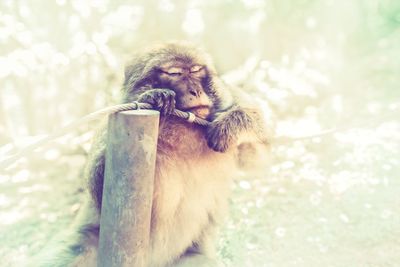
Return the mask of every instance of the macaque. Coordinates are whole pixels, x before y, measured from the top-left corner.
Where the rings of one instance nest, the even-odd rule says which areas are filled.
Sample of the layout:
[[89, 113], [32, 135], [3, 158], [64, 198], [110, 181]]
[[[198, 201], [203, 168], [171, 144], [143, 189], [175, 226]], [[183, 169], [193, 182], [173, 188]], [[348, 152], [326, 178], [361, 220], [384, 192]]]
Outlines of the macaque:
[[[243, 136], [249, 136], [257, 142], [264, 141], [263, 123], [259, 111], [254, 107], [245, 107], [240, 104], [240, 99], [235, 98], [235, 91], [221, 81], [215, 70], [209, 56], [199, 49], [185, 43], [173, 42], [158, 46], [138, 54], [126, 69], [122, 92], [122, 104], [134, 101], [148, 103], [161, 113], [157, 149], [155, 179], [152, 208], [149, 256], [149, 267], [163, 267], [173, 265], [188, 254], [200, 254], [210, 258], [215, 257], [215, 241], [218, 227], [225, 217], [230, 188], [230, 182], [235, 174], [237, 148]], [[101, 210], [106, 145], [104, 128], [93, 146], [86, 173], [89, 181], [90, 201], [88, 201], [77, 237], [69, 248], [68, 253], [57, 266], [75, 266], [95, 267], [96, 263], [99, 231], [99, 218]], [[197, 125], [171, 115], [174, 108], [185, 111], [189, 111], [202, 118], [212, 122], [206, 127]]]

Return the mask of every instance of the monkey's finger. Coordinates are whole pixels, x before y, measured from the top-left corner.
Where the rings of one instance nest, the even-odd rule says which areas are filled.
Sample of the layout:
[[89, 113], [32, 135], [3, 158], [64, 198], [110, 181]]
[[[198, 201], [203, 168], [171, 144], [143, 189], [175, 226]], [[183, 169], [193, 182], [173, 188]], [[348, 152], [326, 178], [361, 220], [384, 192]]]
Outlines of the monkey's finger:
[[175, 93], [172, 91], [167, 91], [165, 95], [164, 93], [164, 99], [165, 111], [166, 115], [168, 115], [172, 113], [175, 108]]
[[153, 95], [154, 108], [156, 108], [156, 109], [161, 111], [161, 110], [163, 106], [164, 101], [163, 98], [163, 94], [161, 93], [155, 93], [157, 94]]
[[170, 95], [169, 98], [169, 106], [168, 113], [171, 114], [173, 114], [171, 113], [175, 110], [175, 106], [176, 104], [174, 95]]
[[173, 103], [170, 101], [169, 96], [166, 96], [164, 104], [164, 109], [165, 115], [170, 115], [171, 113]]
[[170, 102], [169, 104], [168, 94], [165, 94], [165, 93], [161, 95], [162, 101], [162, 105], [161, 109], [162, 115], [168, 115], [169, 113], [169, 108]]

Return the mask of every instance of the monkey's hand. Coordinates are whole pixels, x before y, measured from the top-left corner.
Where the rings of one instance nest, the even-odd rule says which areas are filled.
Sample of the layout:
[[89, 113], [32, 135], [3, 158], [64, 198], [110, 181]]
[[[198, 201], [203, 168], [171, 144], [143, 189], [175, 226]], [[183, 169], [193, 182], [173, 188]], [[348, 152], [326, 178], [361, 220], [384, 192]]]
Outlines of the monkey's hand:
[[242, 131], [250, 128], [252, 123], [251, 119], [246, 112], [239, 108], [234, 108], [227, 111], [217, 114], [215, 119], [211, 122], [207, 129], [206, 136], [208, 146], [212, 149], [218, 152], [223, 152], [227, 151], [229, 147], [237, 141], [239, 135]]
[[162, 115], [168, 115], [172, 113], [175, 108], [175, 92], [171, 90], [167, 89], [149, 89], [151, 90], [147, 90], [139, 96], [138, 101], [151, 104], [155, 109], [159, 110]]

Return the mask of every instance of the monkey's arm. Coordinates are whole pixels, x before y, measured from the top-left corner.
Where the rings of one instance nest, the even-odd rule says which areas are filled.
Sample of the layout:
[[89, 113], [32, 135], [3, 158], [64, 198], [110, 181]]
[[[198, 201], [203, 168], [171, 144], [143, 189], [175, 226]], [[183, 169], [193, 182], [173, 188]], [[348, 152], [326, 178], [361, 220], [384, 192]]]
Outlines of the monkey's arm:
[[250, 142], [267, 144], [268, 131], [261, 110], [255, 105], [257, 104], [251, 102], [250, 97], [241, 90], [237, 88], [231, 89], [232, 97], [232, 104], [224, 110], [215, 113], [213, 120], [207, 130], [206, 137], [210, 148], [220, 152], [225, 152], [232, 144], [240, 142]]
[[236, 104], [235, 104], [228, 109], [214, 114], [213, 119], [209, 126], [207, 127], [206, 136], [207, 142], [209, 147], [216, 151], [221, 152], [225, 152], [229, 147], [231, 145], [236, 142], [240, 134], [243, 132], [251, 130], [254, 126], [253, 120], [245, 110]]

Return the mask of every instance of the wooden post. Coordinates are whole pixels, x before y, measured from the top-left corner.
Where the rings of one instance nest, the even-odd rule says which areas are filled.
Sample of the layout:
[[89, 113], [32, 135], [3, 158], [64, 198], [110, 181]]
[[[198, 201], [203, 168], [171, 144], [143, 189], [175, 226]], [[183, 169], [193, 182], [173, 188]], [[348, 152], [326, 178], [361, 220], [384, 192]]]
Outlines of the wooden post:
[[98, 267], [125, 267], [129, 266], [142, 267], [147, 266], [147, 253], [149, 246], [150, 225], [157, 141], [159, 121], [159, 112], [148, 110], [136, 110], [134, 111], [126, 111], [113, 114], [109, 116], [105, 172], [105, 176], [100, 223], [100, 231], [98, 261]]

